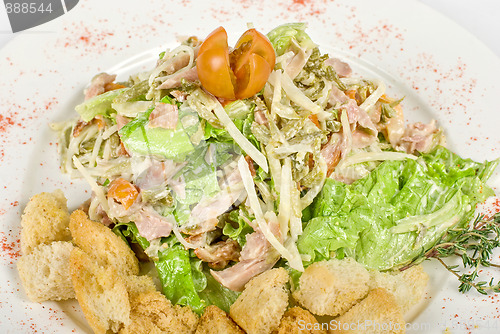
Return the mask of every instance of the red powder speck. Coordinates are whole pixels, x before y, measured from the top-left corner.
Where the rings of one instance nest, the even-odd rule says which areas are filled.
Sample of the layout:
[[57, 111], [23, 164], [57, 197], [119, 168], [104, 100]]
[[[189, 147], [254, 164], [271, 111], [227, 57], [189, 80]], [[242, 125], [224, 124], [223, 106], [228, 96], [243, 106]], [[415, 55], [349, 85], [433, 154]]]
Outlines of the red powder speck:
[[9, 127], [15, 125], [16, 123], [13, 118], [12, 116], [5, 116], [0, 114], [0, 132], [6, 132]]
[[6, 235], [2, 232], [0, 232], [0, 247], [4, 256], [5, 254], [9, 259], [14, 260], [20, 257], [21, 256], [19, 247], [20, 241], [19, 239], [12, 241], [8, 239]]

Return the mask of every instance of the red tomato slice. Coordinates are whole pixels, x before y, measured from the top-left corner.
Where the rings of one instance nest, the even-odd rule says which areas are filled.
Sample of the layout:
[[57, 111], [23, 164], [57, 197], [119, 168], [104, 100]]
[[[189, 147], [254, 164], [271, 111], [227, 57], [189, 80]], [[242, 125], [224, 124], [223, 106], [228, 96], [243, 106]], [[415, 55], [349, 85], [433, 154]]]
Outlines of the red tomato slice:
[[229, 54], [227, 40], [227, 34], [223, 27], [219, 27], [207, 37], [200, 47], [197, 60], [197, 68], [198, 76], [203, 87], [215, 96], [226, 100], [243, 99], [253, 96], [261, 90], [274, 67], [275, 61], [275, 51], [267, 38], [263, 35], [254, 29], [247, 30], [239, 39], [234, 50]]
[[257, 54], [250, 54], [244, 66], [240, 67], [239, 71], [235, 73], [237, 80], [236, 98], [241, 99], [247, 98], [252, 96], [259, 92], [265, 84], [272, 70], [268, 63], [264, 58]]
[[227, 42], [227, 34], [223, 27], [219, 27], [207, 37], [207, 38], [202, 44], [199, 51], [197, 59], [197, 70], [198, 76], [203, 87], [215, 96], [230, 100], [235, 100], [234, 86], [233, 82], [235, 81], [234, 76], [230, 67], [229, 56], [229, 50]]
[[241, 55], [239, 55], [235, 65], [233, 67], [234, 73], [238, 72], [243, 65], [249, 62], [249, 59], [252, 54], [256, 54], [264, 58], [271, 68], [271, 71], [274, 67], [275, 63], [275, 52], [273, 47], [269, 41], [266, 36], [254, 29], [249, 29], [242, 35], [236, 44], [235, 49], [233, 53], [237, 52]]

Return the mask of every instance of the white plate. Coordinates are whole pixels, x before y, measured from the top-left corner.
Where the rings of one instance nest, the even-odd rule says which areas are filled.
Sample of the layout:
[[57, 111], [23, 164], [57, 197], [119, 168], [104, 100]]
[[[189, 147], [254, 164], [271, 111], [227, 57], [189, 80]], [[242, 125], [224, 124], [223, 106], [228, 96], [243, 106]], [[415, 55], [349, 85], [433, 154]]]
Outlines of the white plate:
[[[55, 135], [48, 128], [49, 122], [64, 120], [75, 116], [73, 108], [82, 98], [81, 90], [95, 73], [115, 68], [124, 79], [127, 73], [152, 64], [161, 46], [174, 45], [176, 35], [196, 35], [204, 37], [220, 24], [226, 28], [233, 42], [246, 28], [246, 23], [251, 22], [261, 31], [266, 32], [282, 22], [308, 21], [310, 35], [325, 51], [347, 60], [356, 71], [370, 78], [378, 77], [389, 83], [389, 94], [395, 97], [406, 96], [403, 105], [408, 119], [426, 121], [435, 117], [445, 129], [448, 137], [448, 146], [461, 155], [481, 160], [500, 157], [498, 98], [499, 59], [471, 35], [449, 20], [415, 1], [388, 0], [373, 2], [358, 0], [328, 2], [308, 0], [280, 1], [275, 3], [246, 0], [184, 1], [154, 1], [127, 3], [117, 1], [84, 1], [63, 17], [20, 35], [0, 51], [0, 174], [2, 181], [0, 188], [0, 321], [2, 332], [23, 333], [39, 332], [50, 333], [91, 332], [74, 302], [36, 304], [29, 302], [20, 284], [15, 265], [19, 255], [20, 213], [30, 197], [39, 192], [62, 188], [69, 198], [69, 205], [72, 210], [89, 194], [85, 182], [69, 180], [58, 171]], [[441, 333], [448, 327], [452, 333], [497, 333], [500, 327], [499, 296], [484, 297], [474, 292], [464, 295], [457, 293], [457, 282], [433, 261], [425, 265], [431, 276], [431, 287], [425, 301], [407, 317], [411, 327], [408, 332]], [[497, 172], [490, 182], [499, 192], [500, 178]]]

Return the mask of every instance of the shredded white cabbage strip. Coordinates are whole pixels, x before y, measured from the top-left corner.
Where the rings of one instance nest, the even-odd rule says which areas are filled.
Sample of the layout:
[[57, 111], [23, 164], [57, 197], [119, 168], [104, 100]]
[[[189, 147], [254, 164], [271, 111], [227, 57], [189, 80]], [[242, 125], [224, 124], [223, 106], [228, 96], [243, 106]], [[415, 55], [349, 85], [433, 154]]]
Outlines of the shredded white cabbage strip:
[[278, 107], [277, 104], [280, 103], [281, 97], [281, 72], [282, 71], [278, 70], [272, 72], [269, 77], [268, 80], [271, 85], [273, 85], [273, 95], [271, 105], [271, 112], [275, 114]]
[[377, 87], [375, 91], [367, 98], [365, 100], [359, 107], [367, 112], [371, 109], [384, 93], [386, 88], [384, 82], [378, 80], [373, 81], [377, 84]]
[[276, 57], [276, 65], [278, 65], [282, 68], [288, 67], [287, 66], [287, 65], [295, 55], [293, 51], [289, 51], [280, 56]]
[[180, 243], [187, 249], [193, 249], [197, 248], [197, 246], [188, 242], [183, 238], [176, 225], [177, 224], [172, 224], [173, 226], [172, 230], [174, 234]]
[[92, 152], [88, 165], [90, 167], [95, 167], [96, 165], [97, 156], [98, 156], [103, 140], [102, 131], [100, 131], [97, 136], [93, 147]]
[[214, 112], [220, 121], [236, 143], [240, 146], [240, 148], [248, 154], [266, 173], [269, 171], [266, 157], [241, 133], [229, 117], [219, 101], [214, 98], [215, 100]]
[[311, 113], [316, 114], [322, 111], [322, 108], [313, 102], [295, 85], [290, 77], [286, 73], [282, 73], [281, 78], [281, 85], [286, 94], [288, 98], [296, 104], [311, 112]]
[[99, 201], [96, 196], [95, 198], [91, 198], [88, 210], [89, 219], [96, 221], [98, 220], [97, 212], [97, 208], [99, 204]]
[[295, 182], [293, 182], [294, 187], [291, 190], [291, 207], [292, 213], [290, 219], [290, 233], [293, 240], [296, 241], [303, 231], [302, 228], [302, 211], [300, 197], [300, 193], [297, 187]]
[[238, 168], [240, 172], [245, 190], [246, 190], [249, 203], [252, 210], [257, 221], [258, 220], [264, 220], [264, 217], [260, 203], [255, 190], [254, 183], [252, 176], [247, 163], [243, 156], [241, 156], [238, 161]]
[[[289, 262], [291, 268], [303, 272], [304, 270], [303, 264], [295, 242], [295, 241], [290, 238], [284, 241], [289, 242], [286, 247], [277, 240], [270, 230], [266, 222], [267, 221], [277, 223], [277, 217], [274, 211], [268, 211], [264, 216], [266, 220], [258, 221], [259, 226], [263, 233], [266, 238], [270, 243], [280, 254], [284, 258]], [[262, 229], [261, 225], [264, 225], [266, 229], [266, 233]], [[291, 250], [287, 249], [290, 248]]]
[[319, 158], [317, 161], [320, 165], [323, 177], [321, 181], [317, 184], [308, 190], [308, 191], [300, 200], [301, 207], [301, 211], [311, 204], [316, 196], [317, 196], [323, 187], [324, 183], [326, 179], [327, 169], [327, 165], [325, 160], [323, 156], [321, 154]]
[[256, 186], [258, 187], [259, 191], [263, 198], [264, 202], [266, 205], [266, 211], [273, 210], [274, 208], [274, 199], [270, 189], [269, 185], [263, 181], [255, 181]]
[[118, 126], [116, 124], [109, 127], [104, 131], [103, 130], [102, 137], [105, 141], [106, 140], [113, 134], [118, 130]]
[[345, 142], [345, 149], [342, 153], [342, 158], [344, 158], [348, 155], [351, 150], [352, 146], [352, 133], [347, 115], [346, 109], [342, 109], [340, 120], [341, 118], [341, 121], [342, 129]]
[[267, 153], [268, 160], [272, 178], [274, 182], [275, 188], [276, 189], [280, 189], [281, 185], [281, 164], [279, 160], [274, 156], [273, 151], [273, 146], [269, 145], [264, 148]]
[[299, 271], [303, 272], [305, 270], [304, 269], [301, 256], [296, 245], [296, 239], [292, 238], [288, 238], [285, 242], [285, 247], [289, 252], [290, 253], [292, 258], [293, 258], [293, 263], [289, 259], [290, 265], [291, 267]]
[[110, 141], [106, 141], [104, 145], [103, 152], [103, 160], [107, 161], [108, 160], [111, 158], [111, 146]]
[[[283, 246], [271, 231], [267, 223], [260, 204], [255, 188], [253, 179], [247, 163], [243, 156], [238, 161], [238, 166], [247, 195], [250, 206], [255, 216], [255, 219], [262, 233], [267, 240], [280, 254], [284, 258], [288, 260], [292, 268], [303, 271], [303, 266], [299, 257], [299, 261], [292, 255], [290, 251]], [[277, 218], [273, 211], [269, 211], [265, 214], [271, 219], [270, 214], [274, 215], [275, 220]]]
[[148, 81], [150, 86], [152, 86], [153, 82], [159, 80], [167, 80], [170, 75], [164, 76], [166, 77], [157, 78], [158, 75], [170, 65], [172, 64], [174, 59], [176, 55], [182, 52], [185, 52], [189, 54], [190, 58], [188, 65], [182, 69], [181, 69], [175, 73], [180, 73], [186, 70], [191, 68], [194, 61], [194, 52], [193, 48], [186, 45], [182, 45], [167, 53], [163, 57], [170, 57], [170, 58], [154, 69], [151, 74]]
[[282, 118], [291, 119], [300, 119], [301, 117], [289, 106], [283, 105], [281, 102], [281, 92], [282, 88], [281, 83], [282, 70], [277, 70], [272, 72], [268, 80], [273, 86], [273, 95], [271, 105], [271, 113], [274, 113], [278, 115]]
[[76, 156], [73, 155], [72, 159], [75, 167], [78, 170], [88, 183], [98, 199], [104, 211], [107, 212], [109, 211], [109, 206], [107, 202], [106, 197], [102, 188], [95, 181], [91, 176], [85, 169], [85, 168], [81, 163]]
[[283, 145], [278, 147], [274, 149], [274, 153], [280, 155], [288, 155], [299, 152], [313, 152], [311, 145], [303, 144], [294, 144], [292, 145]]
[[399, 152], [362, 152], [364, 153], [359, 153], [346, 158], [341, 161], [337, 167], [337, 168], [341, 169], [341, 168], [356, 164], [367, 162], [375, 161], [392, 160], [401, 160], [408, 159], [417, 160], [416, 156], [410, 154]]
[[279, 197], [279, 208], [278, 220], [280, 225], [281, 235], [286, 236], [288, 232], [289, 227], [289, 223], [291, 215], [291, 185], [292, 179], [291, 166], [291, 162], [290, 158], [285, 158], [284, 163], [281, 169], [281, 181]]

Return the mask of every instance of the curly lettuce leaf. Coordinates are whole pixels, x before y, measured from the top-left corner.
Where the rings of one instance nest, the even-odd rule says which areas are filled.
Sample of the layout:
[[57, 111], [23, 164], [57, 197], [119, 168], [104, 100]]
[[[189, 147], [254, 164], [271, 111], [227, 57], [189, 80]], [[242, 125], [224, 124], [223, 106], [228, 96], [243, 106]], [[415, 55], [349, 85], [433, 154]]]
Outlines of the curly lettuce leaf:
[[131, 242], [136, 243], [140, 245], [142, 249], [146, 249], [150, 246], [150, 242], [145, 238], [141, 236], [139, 232], [137, 227], [133, 221], [128, 223], [118, 223], [113, 227], [112, 231], [120, 237], [127, 243]]
[[468, 223], [472, 217], [475, 205], [495, 193], [484, 183], [498, 163], [498, 161], [479, 163], [464, 159], [440, 147], [433, 152], [422, 156], [417, 162], [412, 160], [398, 161], [386, 161], [365, 177], [350, 185], [346, 185], [332, 180], [327, 180], [323, 189], [307, 211], [311, 218], [307, 223], [303, 233], [298, 240], [299, 251], [310, 256], [312, 262], [330, 258], [345, 252], [367, 267], [382, 270], [401, 267], [435, 245], [451, 227]]
[[279, 56], [283, 54], [289, 49], [292, 39], [295, 39], [302, 48], [309, 49], [316, 47], [316, 45], [305, 31], [307, 27], [307, 23], [288, 23], [279, 26], [272, 30], [267, 35], [276, 52], [277, 56]]
[[210, 305], [215, 305], [227, 312], [239, 295], [239, 293], [227, 289], [214, 279], [202, 261], [195, 256], [194, 253], [187, 250], [172, 237], [166, 241], [169, 247], [162, 249], [159, 253], [159, 260], [154, 262], [163, 288], [162, 293], [174, 304], [189, 306], [196, 313], [201, 314], [206, 307]]
[[246, 236], [249, 234], [254, 232], [254, 229], [247, 222], [255, 219], [242, 209], [240, 210], [234, 210], [229, 213], [228, 218], [223, 228], [223, 234], [234, 240], [236, 240], [242, 248], [246, 243]]
[[186, 305], [190, 306], [194, 312], [201, 314], [207, 305], [205, 301], [200, 298], [198, 292], [203, 289], [203, 281], [201, 280], [200, 271], [196, 264], [192, 262], [188, 252], [181, 244], [174, 244], [163, 250], [159, 251], [159, 260], [154, 262], [162, 285], [162, 292], [173, 304]]

